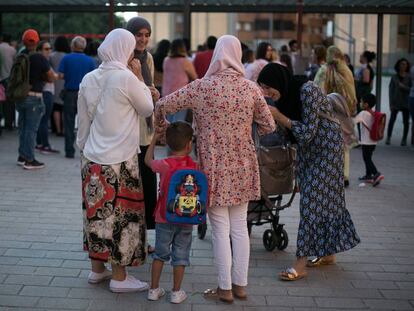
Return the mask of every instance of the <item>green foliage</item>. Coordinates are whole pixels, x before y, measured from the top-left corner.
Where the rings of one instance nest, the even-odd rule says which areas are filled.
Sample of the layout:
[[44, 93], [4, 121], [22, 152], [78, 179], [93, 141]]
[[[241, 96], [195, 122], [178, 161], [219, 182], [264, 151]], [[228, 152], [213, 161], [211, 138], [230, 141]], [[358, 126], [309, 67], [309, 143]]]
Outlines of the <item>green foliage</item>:
[[[58, 34], [106, 34], [109, 29], [109, 13], [63, 13], [53, 13], [53, 33]], [[20, 41], [22, 35], [25, 30], [29, 28], [36, 29], [41, 34], [49, 34], [49, 13], [2, 13], [2, 32], [11, 34], [13, 40]], [[115, 27], [122, 27], [124, 23], [124, 18], [115, 15], [114, 17]]]

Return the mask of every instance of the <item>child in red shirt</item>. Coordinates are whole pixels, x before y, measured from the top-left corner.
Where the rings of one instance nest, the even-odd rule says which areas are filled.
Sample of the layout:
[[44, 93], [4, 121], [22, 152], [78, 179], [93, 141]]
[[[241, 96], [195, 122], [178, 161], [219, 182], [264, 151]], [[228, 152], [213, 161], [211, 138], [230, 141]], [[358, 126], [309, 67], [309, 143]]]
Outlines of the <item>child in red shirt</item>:
[[[159, 197], [167, 194], [160, 193], [155, 211], [156, 233], [155, 251], [153, 255], [153, 259], [151, 275], [151, 286], [148, 293], [148, 300], [156, 301], [165, 294], [165, 290], [159, 287], [159, 282], [164, 263], [170, 260], [173, 267], [174, 283], [171, 295], [171, 303], [180, 303], [187, 298], [186, 292], [181, 289], [181, 285], [184, 275], [185, 267], [190, 265], [189, 258], [192, 240], [192, 226], [167, 223], [166, 218], [166, 206]], [[159, 136], [155, 134], [147, 152], [145, 158], [145, 163], [155, 172], [160, 174], [160, 189], [168, 189], [168, 185], [164, 185], [167, 176], [171, 169], [175, 169], [181, 165], [183, 166], [197, 168], [197, 164], [193, 161], [189, 155], [192, 150], [193, 129], [188, 123], [180, 121], [169, 124], [166, 133], [166, 140], [167, 144], [171, 150], [171, 155], [166, 159], [154, 160], [154, 154], [155, 144]]]

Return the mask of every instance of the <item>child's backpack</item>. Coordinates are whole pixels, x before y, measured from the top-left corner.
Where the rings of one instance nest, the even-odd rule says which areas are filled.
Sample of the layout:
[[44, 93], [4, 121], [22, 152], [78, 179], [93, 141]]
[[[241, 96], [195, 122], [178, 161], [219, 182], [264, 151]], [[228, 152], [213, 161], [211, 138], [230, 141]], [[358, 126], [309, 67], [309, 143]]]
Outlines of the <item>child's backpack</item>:
[[370, 111], [374, 119], [373, 123], [370, 130], [370, 138], [375, 141], [379, 141], [379, 140], [383, 139], [386, 125], [386, 114], [384, 113], [379, 112], [375, 111]]
[[17, 58], [13, 64], [9, 78], [6, 94], [7, 98], [14, 102], [23, 100], [27, 97], [31, 87], [30, 84], [29, 74], [30, 72], [30, 66], [29, 55], [22, 53], [17, 56]]
[[372, 115], [374, 120], [373, 121], [371, 128], [368, 128], [364, 123], [363, 125], [369, 130], [370, 134], [370, 138], [374, 141], [378, 141], [382, 139], [383, 139], [386, 125], [386, 115], [387, 114], [376, 111], [368, 110], [368, 112]]
[[167, 222], [177, 224], [188, 224], [193, 225], [204, 224], [206, 221], [209, 189], [208, 191], [208, 182], [205, 173], [200, 170], [194, 168], [194, 163], [189, 157], [189, 161], [184, 165], [176, 166], [177, 162], [172, 159], [165, 159], [172, 168], [169, 174], [165, 178], [164, 187], [167, 189], [161, 189], [159, 194], [166, 194], [166, 198], [165, 202], [166, 206], [166, 218]]

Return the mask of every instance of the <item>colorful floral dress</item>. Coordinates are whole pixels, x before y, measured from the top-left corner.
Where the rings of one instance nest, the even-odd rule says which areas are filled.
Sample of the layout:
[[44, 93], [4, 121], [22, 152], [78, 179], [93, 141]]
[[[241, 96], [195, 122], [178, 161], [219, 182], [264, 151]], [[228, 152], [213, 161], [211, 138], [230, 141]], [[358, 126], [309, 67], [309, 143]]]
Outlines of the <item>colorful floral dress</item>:
[[275, 130], [275, 124], [264, 98], [256, 84], [246, 79], [240, 74], [228, 69], [210, 77], [194, 81], [185, 87], [158, 101], [155, 109], [156, 123], [161, 128], [165, 127], [165, 116], [183, 109], [192, 109], [197, 133], [197, 148], [200, 167], [207, 173], [210, 190], [210, 206], [221, 207], [227, 207], [237, 205], [260, 198], [260, 182], [258, 164], [252, 137], [252, 124], [256, 121], [260, 135], [270, 133]]
[[89, 257], [94, 260], [102, 261], [124, 266], [135, 266], [143, 264], [146, 258], [146, 234], [144, 200], [141, 180], [138, 168], [138, 155], [117, 165], [101, 165], [90, 161], [83, 156], [81, 173], [82, 177], [82, 202], [84, 225], [84, 249], [89, 252]]
[[312, 256], [326, 256], [353, 248], [360, 242], [349, 213], [345, 206], [344, 178], [343, 169], [343, 139], [340, 125], [319, 115], [319, 111], [330, 112], [332, 108], [322, 90], [310, 81], [301, 88], [301, 100], [303, 105], [302, 116], [303, 121], [292, 121], [292, 132], [298, 142], [298, 168], [297, 177], [301, 195], [300, 202], [300, 220], [297, 241], [297, 257]]

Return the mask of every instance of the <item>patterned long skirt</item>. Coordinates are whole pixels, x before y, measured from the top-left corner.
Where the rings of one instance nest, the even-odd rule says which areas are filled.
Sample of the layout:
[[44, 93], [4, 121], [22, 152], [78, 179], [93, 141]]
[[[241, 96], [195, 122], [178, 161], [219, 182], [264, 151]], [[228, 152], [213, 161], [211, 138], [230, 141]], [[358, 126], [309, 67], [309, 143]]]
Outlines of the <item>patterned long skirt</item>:
[[105, 165], [100, 165], [83, 158], [81, 174], [82, 178], [82, 202], [84, 225], [84, 250], [88, 251], [90, 259], [101, 261], [124, 266], [135, 266], [143, 264], [146, 258], [146, 233], [144, 199], [141, 179], [139, 173], [137, 155], [117, 166]]

